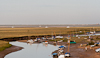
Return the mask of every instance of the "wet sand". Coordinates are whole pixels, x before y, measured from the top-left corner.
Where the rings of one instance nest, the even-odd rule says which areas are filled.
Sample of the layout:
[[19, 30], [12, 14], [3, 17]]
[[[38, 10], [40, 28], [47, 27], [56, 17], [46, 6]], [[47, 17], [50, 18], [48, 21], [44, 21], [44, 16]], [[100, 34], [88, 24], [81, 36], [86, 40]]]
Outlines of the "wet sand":
[[17, 51], [21, 50], [22, 49], [24, 48], [16, 46], [12, 46], [9, 48], [5, 49], [5, 50], [0, 52], [0, 58], [4, 58], [7, 54]]

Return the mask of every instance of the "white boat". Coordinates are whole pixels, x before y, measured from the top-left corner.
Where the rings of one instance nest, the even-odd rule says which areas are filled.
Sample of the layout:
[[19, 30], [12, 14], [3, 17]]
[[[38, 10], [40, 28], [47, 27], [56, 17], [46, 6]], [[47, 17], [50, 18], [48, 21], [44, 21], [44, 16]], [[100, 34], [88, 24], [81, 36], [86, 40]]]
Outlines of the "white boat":
[[61, 55], [57, 58], [65, 58], [65, 56], [63, 55]]
[[59, 40], [61, 41], [56, 41], [59, 42], [63, 42], [63, 40]]
[[66, 52], [68, 53], [65, 53], [65, 57], [70, 57], [70, 53]]
[[46, 42], [45, 40], [45, 44], [48, 44], [47, 40]]
[[30, 43], [33, 43], [34, 41], [31, 39], [26, 42]]

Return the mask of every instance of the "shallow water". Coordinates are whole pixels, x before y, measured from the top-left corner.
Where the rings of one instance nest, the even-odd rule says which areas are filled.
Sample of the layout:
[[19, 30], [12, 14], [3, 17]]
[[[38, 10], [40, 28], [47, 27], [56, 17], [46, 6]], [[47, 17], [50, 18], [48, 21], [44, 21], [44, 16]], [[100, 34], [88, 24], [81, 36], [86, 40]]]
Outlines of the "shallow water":
[[51, 54], [52, 52], [58, 49], [58, 46], [54, 46], [49, 44], [47, 45], [46, 45], [42, 43], [38, 44], [30, 44], [19, 42], [10, 42], [10, 44], [17, 46], [19, 46], [25, 48], [21, 50], [16, 52], [11, 53], [5, 56], [4, 58], [53, 58]]

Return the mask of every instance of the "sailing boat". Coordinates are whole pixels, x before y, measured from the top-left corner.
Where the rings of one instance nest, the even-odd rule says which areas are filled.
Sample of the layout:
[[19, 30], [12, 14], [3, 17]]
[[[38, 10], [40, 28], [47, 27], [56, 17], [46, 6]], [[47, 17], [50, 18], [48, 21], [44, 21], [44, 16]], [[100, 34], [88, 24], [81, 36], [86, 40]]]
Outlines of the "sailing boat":
[[65, 53], [65, 57], [70, 57], [69, 48], [70, 50], [70, 37], [68, 37], [68, 52]]

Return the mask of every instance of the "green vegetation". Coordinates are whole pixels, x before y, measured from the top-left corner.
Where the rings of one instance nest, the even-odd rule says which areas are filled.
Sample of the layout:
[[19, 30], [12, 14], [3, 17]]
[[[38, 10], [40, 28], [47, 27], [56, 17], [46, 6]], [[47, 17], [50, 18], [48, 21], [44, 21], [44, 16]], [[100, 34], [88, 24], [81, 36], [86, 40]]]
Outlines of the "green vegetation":
[[7, 43], [9, 42], [4, 41], [0, 41], [0, 51], [2, 51], [9, 47], [11, 47], [11, 44]]

